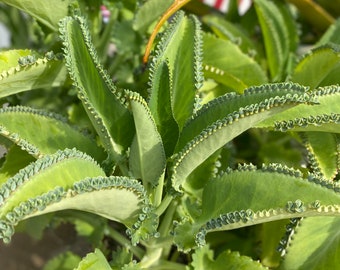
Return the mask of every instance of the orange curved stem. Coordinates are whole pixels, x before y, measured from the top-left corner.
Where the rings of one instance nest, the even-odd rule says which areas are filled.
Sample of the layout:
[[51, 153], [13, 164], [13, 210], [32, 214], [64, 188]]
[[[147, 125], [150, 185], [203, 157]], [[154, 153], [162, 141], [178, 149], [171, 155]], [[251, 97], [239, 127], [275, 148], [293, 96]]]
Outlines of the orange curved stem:
[[147, 43], [143, 59], [143, 63], [147, 63], [151, 50], [152, 45], [157, 34], [164, 23], [177, 11], [187, 3], [192, 0], [174, 0], [173, 4], [167, 9], [158, 22], [155, 27]]

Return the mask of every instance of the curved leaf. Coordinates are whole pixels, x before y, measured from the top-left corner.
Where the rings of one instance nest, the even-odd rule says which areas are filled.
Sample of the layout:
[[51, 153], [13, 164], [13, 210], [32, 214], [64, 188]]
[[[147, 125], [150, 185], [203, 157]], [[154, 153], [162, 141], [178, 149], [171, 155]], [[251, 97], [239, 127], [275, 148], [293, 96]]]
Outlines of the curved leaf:
[[133, 123], [133, 119], [122, 97], [123, 93], [119, 92], [113, 84], [112, 80], [100, 64], [91, 40], [90, 34], [84, 19], [81, 17], [77, 16], [74, 18], [68, 17], [63, 20], [60, 25], [61, 36], [64, 46], [66, 62], [70, 75], [74, 83], [78, 90], [78, 96], [82, 101], [85, 108], [109, 155], [118, 161], [130, 145], [134, 134]]
[[64, 118], [57, 114], [21, 106], [16, 107], [8, 107], [0, 110], [0, 134], [5, 137], [11, 140], [32, 155], [36, 157], [40, 157], [47, 154], [51, 154], [60, 149], [71, 148], [75, 147], [77, 149], [90, 155], [100, 162], [105, 158], [104, 150], [96, 145], [96, 143], [88, 137], [68, 124]]
[[278, 83], [276, 84], [267, 84], [259, 86], [254, 86], [245, 90], [243, 95], [239, 95], [234, 93], [228, 93], [213, 100], [204, 105], [197, 111], [194, 114], [186, 124], [181, 133], [176, 148], [177, 151], [181, 150], [189, 141], [193, 139], [204, 129], [218, 120], [223, 118], [236, 111], [247, 108], [255, 110], [258, 107], [264, 107], [271, 103], [278, 105], [281, 103], [290, 102], [293, 97], [299, 96], [303, 99], [307, 99], [307, 95], [304, 93], [309, 89], [298, 84], [286, 83]]
[[158, 221], [149, 215], [150, 209], [147, 197], [142, 185], [134, 179], [123, 177], [105, 177], [105, 173], [91, 158], [76, 150], [64, 150], [50, 156], [46, 156], [27, 166], [0, 187], [1, 202], [0, 209], [0, 236], [5, 242], [9, 241], [16, 225], [22, 220], [30, 217], [60, 210], [71, 209], [86, 211], [123, 223], [130, 228], [134, 243], [138, 242], [140, 238], [144, 239], [154, 232], [154, 225]]
[[203, 191], [202, 202], [202, 211], [200, 216], [191, 221], [185, 221], [179, 224], [175, 229], [175, 233], [177, 244], [181, 247], [191, 248], [195, 245], [192, 235], [196, 235], [195, 240], [197, 245], [204, 245], [206, 233], [219, 230], [229, 230], [261, 223], [278, 220], [306, 216], [325, 216], [329, 215], [340, 216], [340, 190], [338, 186], [314, 175], [309, 175], [308, 178], [302, 178], [302, 172], [281, 165], [271, 164], [258, 169], [253, 165], [240, 165], [237, 170], [229, 170], [223, 174], [208, 182]]
[[319, 46], [324, 45], [328, 43], [332, 43], [339, 44], [340, 46], [340, 19], [337, 19], [336, 22], [331, 25], [323, 35], [320, 39], [320, 40], [314, 45], [318, 47]]
[[178, 191], [183, 184], [190, 173], [212, 154], [228, 142], [246, 130], [269, 117], [300, 103], [308, 102], [311, 98], [303, 94], [299, 95], [287, 96], [264, 100], [265, 101], [240, 108], [220, 119], [204, 129], [200, 134], [186, 144], [184, 148], [174, 157], [174, 164], [172, 169], [173, 173], [171, 178], [173, 187]]
[[[44, 57], [38, 57], [31, 55], [27, 55], [26, 52], [11, 55], [11, 59], [7, 59], [7, 65], [1, 65], [1, 68], [8, 66], [0, 72], [0, 98], [26, 91], [35, 89], [51, 87], [55, 87], [63, 85], [67, 77], [66, 69], [63, 62], [52, 52], [47, 53]], [[0, 59], [7, 58], [6, 54], [18, 51], [10, 51], [6, 52], [0, 53]]]
[[310, 93], [315, 95], [320, 104], [313, 106], [312, 111], [308, 105], [302, 104], [279, 114], [273, 116], [258, 124], [256, 127], [274, 129], [281, 131], [285, 131], [289, 130], [294, 131], [318, 131], [338, 133], [340, 132], [338, 124], [340, 119], [340, 86], [335, 85], [319, 88]]

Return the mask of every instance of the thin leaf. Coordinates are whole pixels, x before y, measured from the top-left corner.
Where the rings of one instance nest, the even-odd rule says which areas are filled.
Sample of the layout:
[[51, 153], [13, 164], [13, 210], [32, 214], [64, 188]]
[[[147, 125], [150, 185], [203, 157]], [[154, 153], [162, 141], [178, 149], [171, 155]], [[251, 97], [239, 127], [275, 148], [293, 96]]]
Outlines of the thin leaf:
[[269, 69], [273, 81], [280, 80], [283, 76], [287, 60], [290, 52], [294, 52], [297, 39], [293, 36], [296, 36], [295, 30], [293, 19], [287, 10], [286, 4], [279, 1], [271, 2], [263, 0], [255, 0], [255, 8], [261, 28], [263, 36]]
[[[11, 57], [10, 61], [5, 65], [1, 65], [2, 68], [8, 66], [0, 74], [0, 98], [26, 91], [42, 88], [57, 87], [63, 85], [67, 77], [66, 69], [63, 62], [54, 55], [53, 52], [50, 52], [43, 57], [36, 58], [34, 55], [22, 56], [21, 53]], [[6, 52], [0, 54], [0, 59], [6, 56]], [[14, 62], [16, 57], [16, 63]]]
[[128, 99], [132, 109], [136, 130], [136, 137], [132, 144], [130, 152], [130, 168], [135, 178], [141, 178], [146, 189], [150, 190], [159, 184], [159, 180], [165, 171], [166, 159], [161, 137], [157, 130], [157, 128], [150, 111], [144, 99], [139, 94], [132, 92], [128, 92]]
[[312, 111], [308, 105], [302, 104], [279, 114], [275, 115], [256, 125], [256, 127], [274, 129], [281, 131], [285, 131], [289, 130], [294, 131], [317, 131], [339, 133], [340, 131], [338, 124], [340, 119], [340, 87], [336, 85], [320, 88], [310, 93], [315, 95], [319, 103], [319, 104], [313, 107]]
[[[265, 73], [261, 67], [253, 58], [242, 52], [238, 46], [230, 41], [217, 38], [205, 33], [203, 46], [204, 50], [204, 58], [203, 62], [205, 67], [204, 69], [204, 73], [206, 77], [214, 79], [230, 88], [234, 91], [241, 92], [246, 88], [252, 85], [259, 85], [268, 82]], [[241, 87], [237, 85], [241, 83]]]
[[68, 70], [73, 81], [78, 90], [78, 94], [94, 126], [110, 156], [118, 162], [124, 153], [130, 145], [134, 134], [133, 123], [133, 119], [122, 97], [122, 93], [117, 90], [113, 84], [112, 80], [100, 64], [91, 40], [90, 34], [86, 24], [84, 18], [80, 17], [71, 18], [67, 17], [60, 24], [61, 37], [64, 43], [65, 55]]
[[168, 62], [169, 72], [171, 80], [171, 98], [173, 115], [180, 129], [184, 126], [184, 124], [193, 112], [196, 92], [197, 89], [200, 88], [203, 80], [201, 63], [202, 55], [202, 41], [200, 23], [196, 17], [185, 17], [182, 12], [178, 12], [169, 28], [166, 31], [157, 47], [156, 54], [152, 65], [157, 67], [161, 62]]
[[165, 152], [167, 157], [172, 155], [179, 135], [179, 128], [174, 118], [172, 109], [171, 98], [171, 80], [169, 68], [168, 64], [165, 62], [161, 62], [159, 66], [155, 66], [150, 76], [150, 83], [151, 87], [150, 92], [150, 98], [148, 103], [152, 114], [155, 120], [158, 129], [163, 141]]
[[98, 161], [102, 161], [105, 157], [103, 149], [97, 146], [95, 142], [78, 130], [69, 125], [63, 117], [57, 114], [21, 106], [15, 107], [8, 107], [0, 110], [0, 134], [5, 137], [11, 140], [32, 155], [37, 158], [47, 154], [51, 154], [60, 149], [71, 148], [75, 148], [92, 156]]

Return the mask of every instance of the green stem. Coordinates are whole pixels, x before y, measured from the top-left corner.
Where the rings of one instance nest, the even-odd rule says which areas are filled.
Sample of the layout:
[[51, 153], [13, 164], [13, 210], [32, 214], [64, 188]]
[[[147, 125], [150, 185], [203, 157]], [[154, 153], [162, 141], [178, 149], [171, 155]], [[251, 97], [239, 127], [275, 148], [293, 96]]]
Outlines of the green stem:
[[185, 265], [178, 263], [168, 261], [164, 260], [164, 261], [162, 260], [158, 263], [161, 265], [151, 267], [148, 269], [153, 270], [185, 270], [187, 269]]
[[128, 248], [130, 250], [131, 250], [134, 255], [140, 260], [142, 259], [145, 253], [143, 249], [137, 246], [133, 246], [131, 243], [131, 241], [118, 232], [112, 228], [108, 226], [106, 228], [108, 232], [107, 234], [111, 237], [117, 242], [121, 245]]
[[173, 197], [171, 195], [167, 194], [162, 201], [159, 206], [155, 211], [155, 213], [159, 216], [161, 216], [165, 211], [166, 210], [173, 199]]
[[160, 177], [158, 185], [155, 190], [153, 194], [154, 194], [154, 206], [157, 207], [161, 204], [163, 192], [164, 182], [164, 171], [161, 177]]

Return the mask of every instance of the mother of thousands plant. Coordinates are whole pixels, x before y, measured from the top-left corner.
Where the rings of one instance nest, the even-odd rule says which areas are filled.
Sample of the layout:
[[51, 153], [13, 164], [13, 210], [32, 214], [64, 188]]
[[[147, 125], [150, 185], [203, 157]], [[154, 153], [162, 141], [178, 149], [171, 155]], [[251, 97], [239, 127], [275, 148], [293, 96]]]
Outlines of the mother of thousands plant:
[[[6, 244], [10, 241], [16, 227], [49, 213], [50, 219], [63, 218], [74, 223], [83, 235], [94, 236], [80, 229], [86, 223], [97, 235], [93, 243], [95, 250], [69, 269], [263, 269], [267, 267], [282, 269], [336, 269], [339, 264], [340, 188], [338, 183], [339, 157], [340, 88], [338, 84], [340, 71], [339, 22], [333, 24], [311, 51], [299, 58], [296, 53], [299, 41], [291, 6], [283, 1], [254, 0], [253, 19], [261, 28], [261, 42], [256, 43], [247, 32], [217, 15], [206, 15], [200, 18], [180, 11], [176, 13], [158, 40], [145, 72], [147, 76], [125, 73], [139, 65], [141, 47], [138, 42], [145, 35], [155, 19], [169, 7], [172, 1], [150, 0], [140, 7], [133, 0], [118, 4], [114, 1], [103, 1], [111, 11], [111, 20], [101, 28], [98, 13], [101, 1], [90, 4], [85, 1], [28, 1], [4, 0], [6, 4], [25, 11], [35, 19], [33, 28], [39, 30], [46, 52], [31, 50], [8, 50], [0, 53], [0, 95], [4, 105], [0, 111], [0, 135], [7, 152], [2, 165], [0, 177], [0, 237]], [[104, 235], [112, 238], [122, 247], [113, 251], [99, 248]], [[56, 98], [46, 104], [62, 113], [49, 112], [38, 98], [45, 91]], [[118, 48], [113, 59], [107, 57], [106, 51], [112, 39]], [[247, 147], [253, 153], [252, 159], [244, 153]], [[112, 77], [127, 81], [114, 83]], [[300, 150], [307, 161], [301, 162]], [[259, 150], [253, 150], [254, 140]], [[57, 269], [48, 264], [45, 269]], [[93, 214], [104, 218], [92, 219]], [[113, 228], [107, 220], [115, 221]], [[126, 85], [136, 89], [125, 90]], [[288, 144], [293, 150], [282, 146]]]

